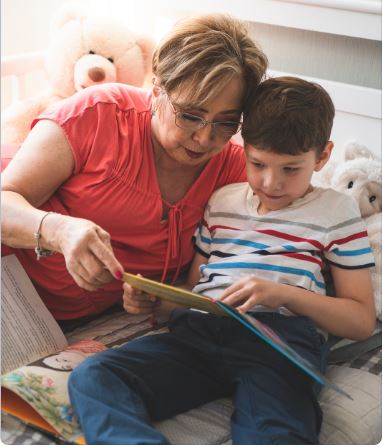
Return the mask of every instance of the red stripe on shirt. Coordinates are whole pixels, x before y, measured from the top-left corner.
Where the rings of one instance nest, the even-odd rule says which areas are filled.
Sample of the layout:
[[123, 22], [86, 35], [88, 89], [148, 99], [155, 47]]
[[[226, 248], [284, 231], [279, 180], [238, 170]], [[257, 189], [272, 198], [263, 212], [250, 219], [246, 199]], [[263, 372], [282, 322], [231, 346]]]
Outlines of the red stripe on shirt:
[[219, 229], [226, 229], [240, 231], [240, 230], [241, 229], [232, 227], [220, 225], [213, 225], [215, 226], [207, 227], [211, 234], [214, 230]]
[[330, 247], [335, 244], [340, 245], [341, 245], [348, 242], [352, 240], [360, 239], [361, 238], [368, 237], [368, 235], [367, 231], [361, 231], [363, 232], [356, 233], [344, 238], [332, 241], [332, 242], [325, 247], [325, 251], [329, 251]]
[[311, 262], [318, 264], [322, 269], [323, 267], [323, 262], [319, 259], [312, 256], [307, 255], [299, 253], [282, 253], [283, 256], [285, 256], [303, 260]]
[[307, 242], [311, 244], [321, 250], [324, 250], [325, 247], [322, 244], [315, 240], [303, 238], [281, 232], [273, 230], [257, 230], [257, 232], [274, 236], [279, 238], [296, 242]]

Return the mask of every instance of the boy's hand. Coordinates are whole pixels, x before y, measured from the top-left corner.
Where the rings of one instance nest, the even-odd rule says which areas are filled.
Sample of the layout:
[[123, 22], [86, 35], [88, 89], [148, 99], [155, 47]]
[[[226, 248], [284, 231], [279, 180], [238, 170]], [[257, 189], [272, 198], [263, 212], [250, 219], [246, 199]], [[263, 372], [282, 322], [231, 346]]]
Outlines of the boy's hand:
[[133, 314], [149, 314], [154, 312], [161, 304], [161, 300], [155, 296], [146, 294], [146, 293], [136, 289], [127, 283], [123, 283], [123, 306], [126, 312]]
[[283, 305], [282, 298], [283, 294], [281, 289], [284, 285], [258, 278], [253, 275], [249, 275], [240, 279], [226, 289], [218, 300], [236, 307], [238, 311], [244, 313], [250, 310], [254, 305], [263, 305], [272, 308], [277, 308]]

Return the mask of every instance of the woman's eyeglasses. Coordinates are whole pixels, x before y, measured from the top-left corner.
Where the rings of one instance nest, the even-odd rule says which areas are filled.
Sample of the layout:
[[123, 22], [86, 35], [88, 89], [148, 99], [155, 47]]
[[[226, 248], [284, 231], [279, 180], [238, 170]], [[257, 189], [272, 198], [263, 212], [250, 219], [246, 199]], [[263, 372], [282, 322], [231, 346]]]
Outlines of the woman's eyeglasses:
[[214, 132], [218, 135], [222, 137], [229, 138], [235, 134], [240, 130], [242, 122], [230, 121], [215, 121], [215, 122], [206, 120], [198, 116], [185, 112], [176, 110], [168, 94], [165, 92], [175, 117], [175, 122], [176, 126], [182, 129], [191, 131], [195, 131], [203, 128], [210, 124]]

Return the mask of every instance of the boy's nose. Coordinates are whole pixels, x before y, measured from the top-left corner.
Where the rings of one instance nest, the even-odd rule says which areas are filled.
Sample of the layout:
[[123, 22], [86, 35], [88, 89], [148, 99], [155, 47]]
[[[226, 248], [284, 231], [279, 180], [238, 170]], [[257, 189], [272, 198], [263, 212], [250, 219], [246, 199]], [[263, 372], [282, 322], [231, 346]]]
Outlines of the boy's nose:
[[274, 191], [281, 190], [282, 188], [282, 180], [279, 174], [279, 173], [268, 172], [264, 177], [264, 187], [266, 187], [268, 191]]

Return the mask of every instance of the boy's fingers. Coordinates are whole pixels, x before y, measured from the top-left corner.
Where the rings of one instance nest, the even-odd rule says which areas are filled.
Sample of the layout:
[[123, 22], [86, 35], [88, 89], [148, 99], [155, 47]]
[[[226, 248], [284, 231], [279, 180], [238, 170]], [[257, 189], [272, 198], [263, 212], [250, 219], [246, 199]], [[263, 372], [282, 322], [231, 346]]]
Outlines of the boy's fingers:
[[235, 292], [241, 288], [241, 286], [237, 283], [235, 283], [233, 284], [227, 288], [226, 288], [222, 294], [219, 299], [222, 300], [228, 297]]

